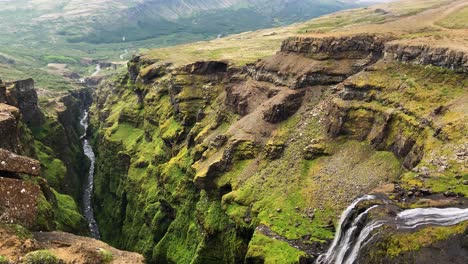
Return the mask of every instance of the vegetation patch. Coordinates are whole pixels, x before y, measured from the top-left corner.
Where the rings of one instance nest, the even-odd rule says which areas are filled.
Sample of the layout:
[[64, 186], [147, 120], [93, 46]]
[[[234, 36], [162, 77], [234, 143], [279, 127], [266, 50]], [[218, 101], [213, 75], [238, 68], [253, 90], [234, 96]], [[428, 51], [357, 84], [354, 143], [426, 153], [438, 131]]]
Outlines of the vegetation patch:
[[23, 264], [59, 264], [60, 260], [51, 252], [47, 250], [41, 250], [37, 251], [34, 251], [24, 256], [22, 261], [20, 262]]
[[249, 245], [249, 249], [246, 256], [246, 259], [251, 259], [253, 263], [298, 263], [301, 256], [305, 255], [305, 253], [299, 250], [292, 247], [286, 242], [277, 240], [264, 235], [258, 232], [255, 232]]
[[468, 28], [468, 22], [466, 18], [468, 17], [468, 7], [466, 7], [459, 10], [458, 10], [451, 14], [447, 16], [443, 19], [437, 22], [438, 25], [448, 28], [453, 29], [464, 29]]

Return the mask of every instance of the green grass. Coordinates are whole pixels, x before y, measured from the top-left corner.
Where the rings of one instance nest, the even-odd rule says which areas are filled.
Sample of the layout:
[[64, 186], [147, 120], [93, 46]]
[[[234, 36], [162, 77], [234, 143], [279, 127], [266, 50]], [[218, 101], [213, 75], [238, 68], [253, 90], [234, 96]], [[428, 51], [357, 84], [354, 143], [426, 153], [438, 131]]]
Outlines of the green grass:
[[29, 253], [25, 255], [21, 263], [24, 264], [59, 264], [60, 262], [58, 258], [51, 252], [47, 250], [37, 250], [39, 251], [34, 251]]
[[468, 18], [467, 20], [468, 14], [468, 7], [465, 7], [449, 15], [445, 18], [437, 22], [438, 25], [448, 28], [453, 29], [467, 29], [468, 27]]
[[46, 63], [53, 63], [70, 64], [75, 64], [79, 62], [74, 58], [66, 56], [56, 55], [47, 55], [43, 57], [43, 61]]
[[116, 125], [112, 134], [110, 138], [111, 140], [116, 141], [121, 141], [126, 147], [130, 148], [136, 145], [143, 135], [144, 132], [140, 129], [136, 128], [132, 125], [128, 123], [124, 123], [120, 124], [116, 123]]
[[0, 264], [9, 264], [9, 260], [4, 256], [0, 255]]
[[257, 259], [263, 263], [267, 264], [280, 263], [299, 263], [299, 258], [305, 254], [305, 253], [292, 247], [286, 242], [277, 240], [266, 236], [256, 231], [249, 245], [249, 249], [246, 258]]

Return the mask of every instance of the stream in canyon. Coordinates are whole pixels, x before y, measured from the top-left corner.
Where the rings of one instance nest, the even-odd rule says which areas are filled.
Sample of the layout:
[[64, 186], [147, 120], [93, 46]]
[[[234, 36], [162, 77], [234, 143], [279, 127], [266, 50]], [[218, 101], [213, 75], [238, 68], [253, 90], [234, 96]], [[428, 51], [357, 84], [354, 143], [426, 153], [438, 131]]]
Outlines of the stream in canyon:
[[100, 239], [100, 235], [98, 226], [94, 216], [94, 212], [92, 203], [92, 199], [94, 187], [94, 181], [95, 159], [95, 155], [93, 150], [87, 138], [87, 131], [89, 123], [89, 114], [87, 110], [85, 110], [82, 119], [80, 120], [80, 124], [84, 130], [84, 133], [82, 137], [84, 154], [87, 156], [90, 161], [89, 173], [85, 183], [83, 197], [83, 212], [88, 225], [91, 237], [96, 239]]
[[[390, 202], [373, 195], [367, 195], [355, 200], [343, 213], [340, 219], [340, 223], [333, 242], [328, 251], [320, 256], [317, 261], [318, 264], [350, 264], [357, 263], [361, 250], [375, 238], [380, 227], [387, 226], [393, 227], [397, 230], [408, 231], [414, 231], [421, 226], [451, 226], [468, 220], [468, 208], [463, 209], [459, 208], [420, 208], [403, 210], [397, 213], [395, 217], [380, 219], [367, 219], [370, 211], [374, 210], [381, 206], [384, 206]], [[358, 210], [360, 203], [373, 200], [380, 200], [382, 204], [373, 204], [366, 208], [361, 208]]]

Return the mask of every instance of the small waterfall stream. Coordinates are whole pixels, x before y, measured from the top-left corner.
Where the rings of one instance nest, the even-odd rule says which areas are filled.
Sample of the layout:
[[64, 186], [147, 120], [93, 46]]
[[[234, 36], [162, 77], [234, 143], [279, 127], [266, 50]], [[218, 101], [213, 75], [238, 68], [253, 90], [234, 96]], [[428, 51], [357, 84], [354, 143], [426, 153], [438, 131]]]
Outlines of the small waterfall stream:
[[85, 110], [84, 114], [81, 120], [80, 119], [80, 124], [83, 128], [85, 132], [82, 137], [83, 141], [83, 148], [85, 155], [89, 158], [90, 162], [90, 166], [88, 175], [84, 189], [83, 198], [83, 210], [85, 218], [88, 224], [89, 229], [91, 236], [96, 239], [100, 239], [100, 235], [98, 226], [94, 216], [94, 212], [92, 204], [92, 198], [94, 186], [95, 155], [91, 146], [87, 138], [86, 132], [88, 128], [89, 122], [89, 114], [87, 110]]
[[[372, 205], [362, 212], [356, 215], [356, 208], [360, 202], [380, 199], [372, 195], [367, 195], [355, 200], [343, 213], [333, 242], [328, 251], [317, 258], [317, 264], [355, 264], [362, 248], [366, 245], [371, 242], [375, 235], [375, 231], [384, 225], [394, 226], [396, 229], [413, 230], [420, 226], [426, 225], [439, 226], [448, 226], [455, 225], [464, 221], [468, 221], [468, 208], [463, 209], [457, 208], [421, 208], [404, 210], [400, 212], [393, 218], [375, 220], [367, 221], [367, 216], [370, 211], [382, 205]], [[381, 200], [385, 204], [389, 201]]]

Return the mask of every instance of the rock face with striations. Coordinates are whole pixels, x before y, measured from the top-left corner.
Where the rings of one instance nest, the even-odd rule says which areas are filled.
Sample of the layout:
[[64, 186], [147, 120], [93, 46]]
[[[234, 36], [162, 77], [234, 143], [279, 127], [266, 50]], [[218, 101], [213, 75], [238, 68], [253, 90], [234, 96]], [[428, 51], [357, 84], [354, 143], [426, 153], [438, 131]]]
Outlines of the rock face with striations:
[[461, 73], [468, 73], [468, 54], [464, 52], [442, 47], [433, 47], [425, 45], [408, 45], [396, 43], [391, 43], [385, 46], [386, 56], [393, 59], [406, 63], [411, 63], [425, 65], [433, 65], [448, 68]]

